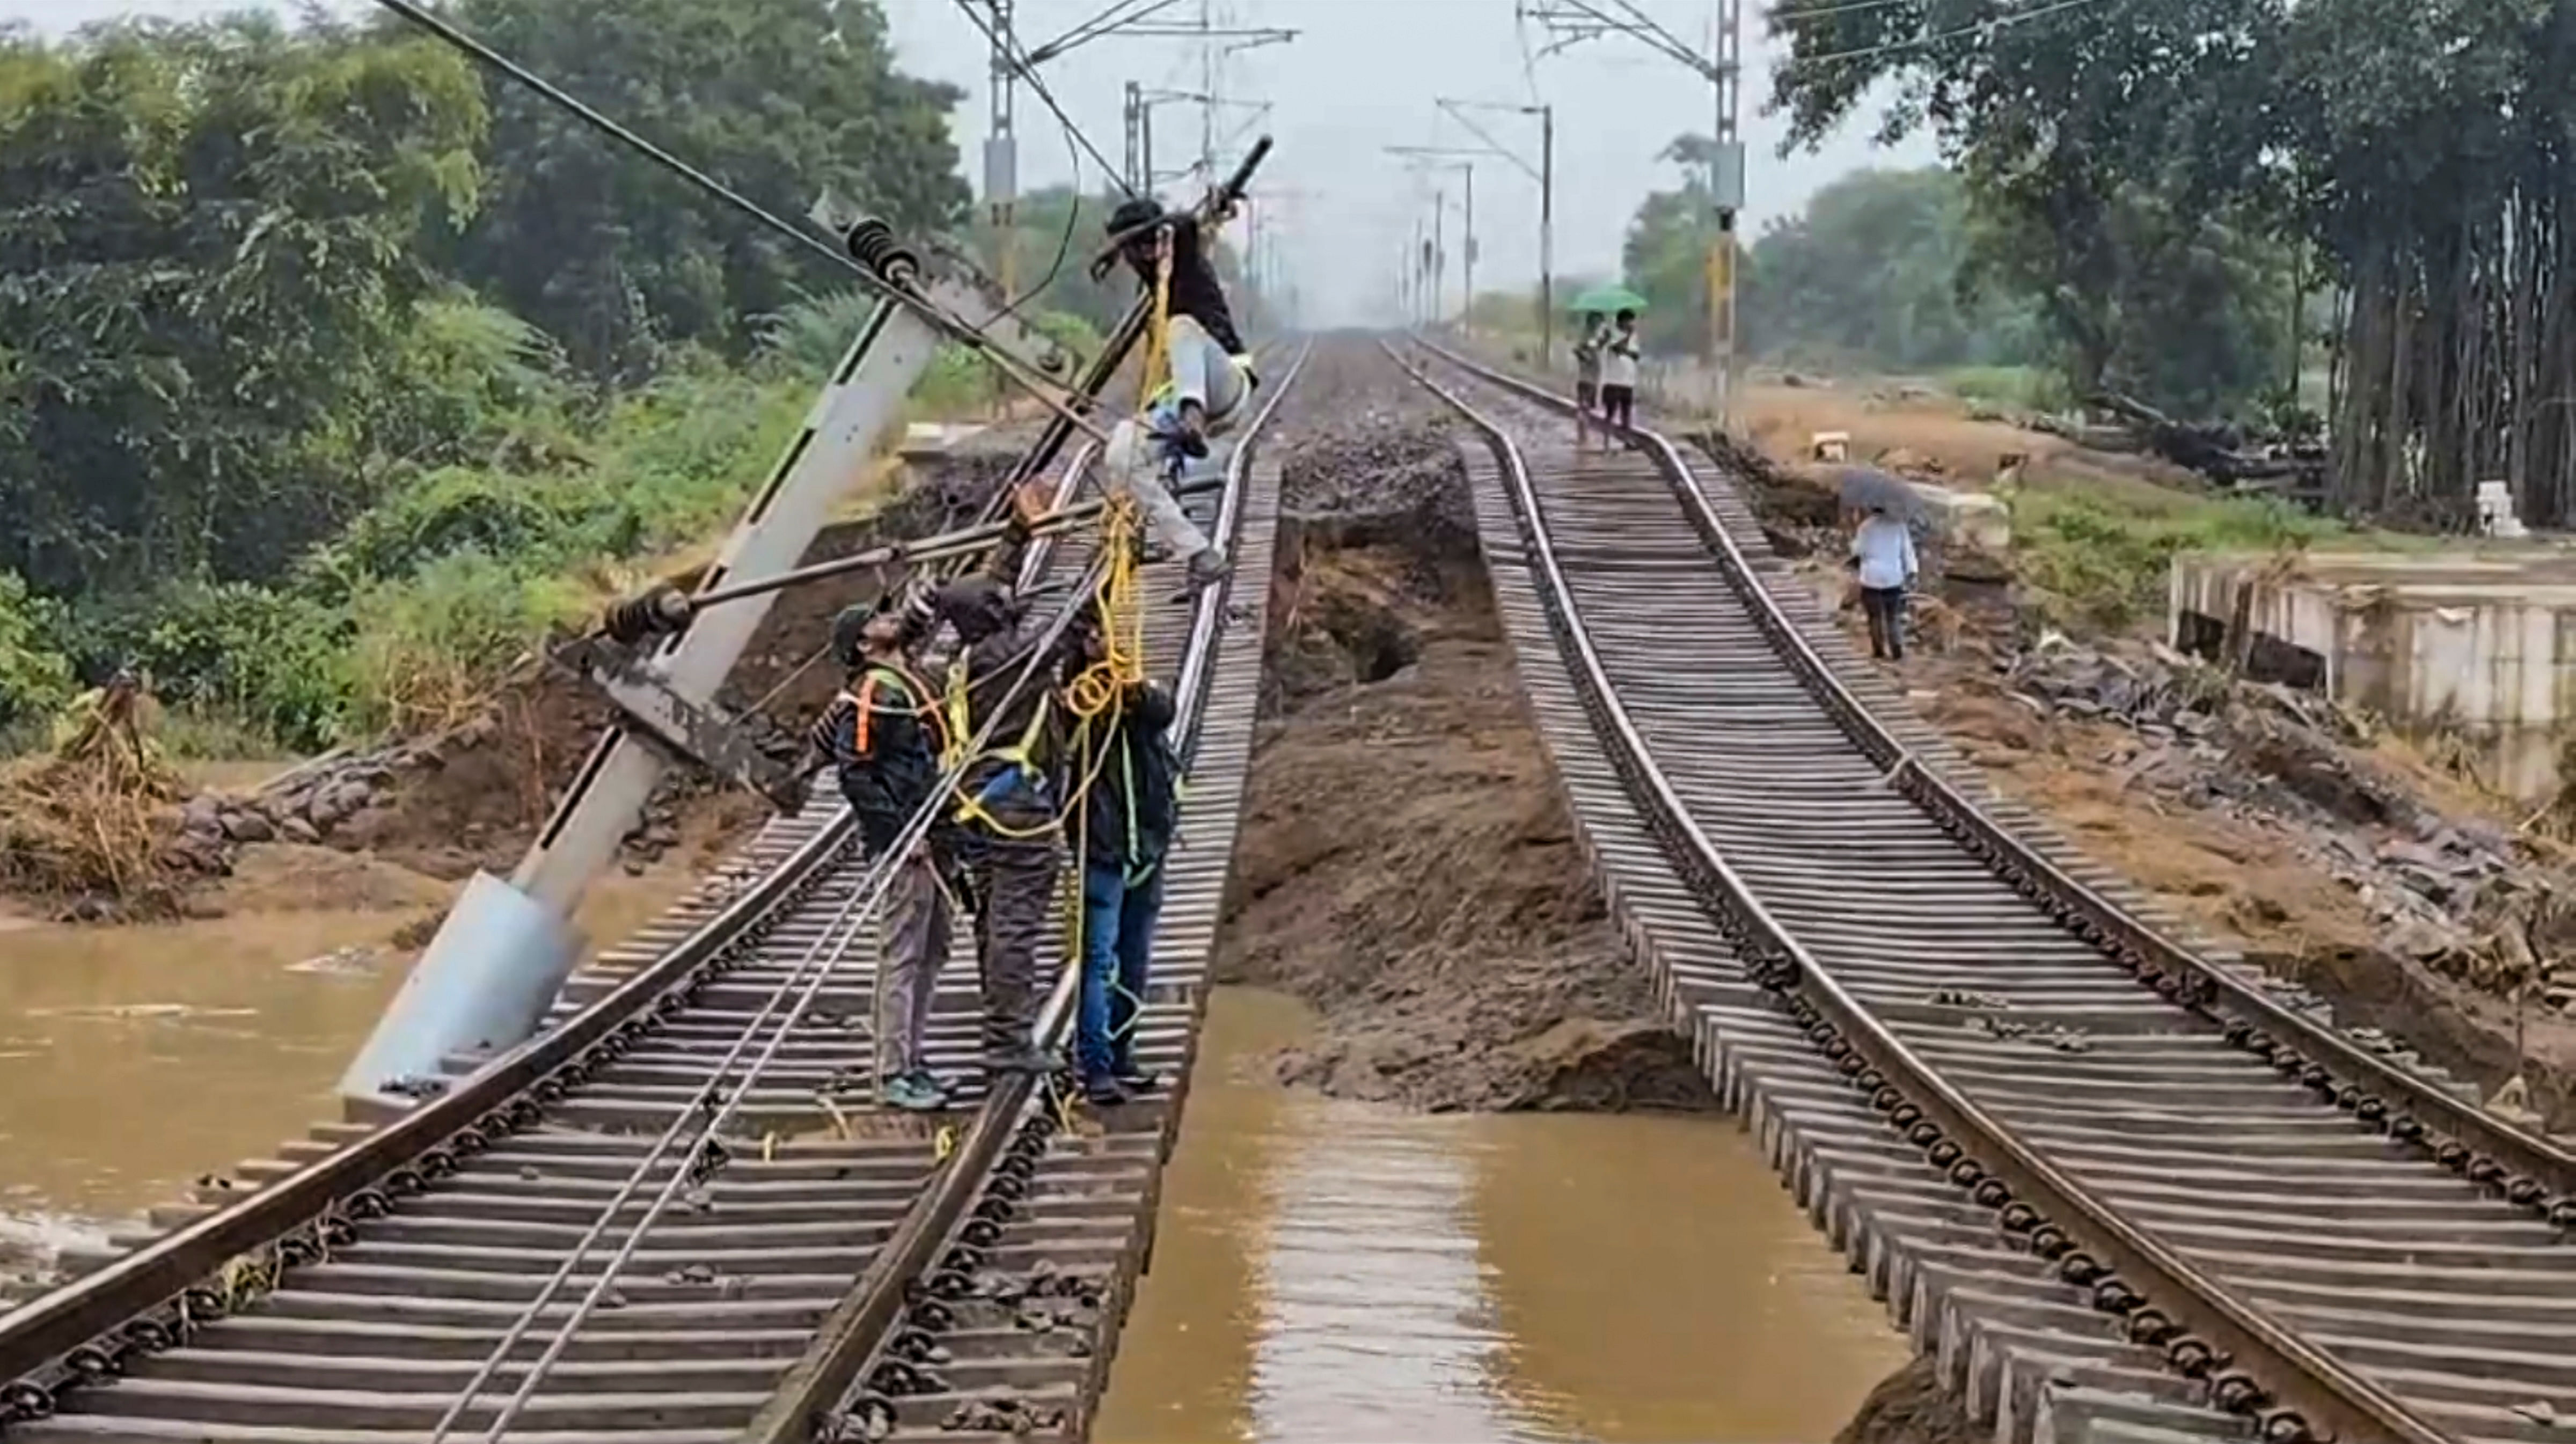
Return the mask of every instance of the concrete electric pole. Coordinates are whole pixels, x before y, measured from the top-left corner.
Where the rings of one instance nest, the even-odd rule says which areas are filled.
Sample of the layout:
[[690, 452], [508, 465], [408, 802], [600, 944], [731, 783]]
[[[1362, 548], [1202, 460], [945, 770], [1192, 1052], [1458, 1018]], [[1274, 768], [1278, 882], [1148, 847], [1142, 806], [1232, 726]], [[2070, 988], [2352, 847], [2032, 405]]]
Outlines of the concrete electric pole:
[[[1475, 224], [1475, 167], [1471, 158], [1487, 152], [1432, 147], [1388, 146], [1387, 153], [1404, 158], [1421, 170], [1456, 171], [1462, 174], [1464, 195], [1462, 256], [1464, 293], [1460, 315], [1462, 328], [1471, 324], [1474, 298], [1474, 270], [1478, 248]], [[1439, 208], [1445, 212], [1445, 193], [1440, 193]], [[1445, 253], [1441, 277], [1445, 283]]]
[[[1539, 256], [1540, 278], [1538, 305], [1541, 345], [1540, 358], [1542, 370], [1552, 364], [1554, 319], [1553, 284], [1553, 195], [1554, 107], [1544, 104], [1525, 106], [1440, 98], [1437, 104], [1485, 144], [1481, 151], [1460, 150], [1451, 153], [1492, 155], [1509, 162], [1538, 183], [1540, 190]], [[1537, 117], [1541, 123], [1540, 160], [1535, 168], [1518, 154], [1504, 146], [1465, 113], [1470, 110], [1497, 111]]]
[[1715, 129], [1705, 161], [1710, 240], [1706, 260], [1706, 323], [1704, 350], [1716, 390], [1712, 407], [1722, 422], [1729, 418], [1735, 387], [1735, 231], [1744, 200], [1746, 151], [1740, 136], [1741, 0], [1714, 0], [1711, 52], [1705, 56], [1644, 12], [1633, 0], [1519, 0], [1518, 16], [1545, 24], [1559, 37], [1549, 51], [1614, 34], [1629, 35], [1701, 74], [1713, 87]]

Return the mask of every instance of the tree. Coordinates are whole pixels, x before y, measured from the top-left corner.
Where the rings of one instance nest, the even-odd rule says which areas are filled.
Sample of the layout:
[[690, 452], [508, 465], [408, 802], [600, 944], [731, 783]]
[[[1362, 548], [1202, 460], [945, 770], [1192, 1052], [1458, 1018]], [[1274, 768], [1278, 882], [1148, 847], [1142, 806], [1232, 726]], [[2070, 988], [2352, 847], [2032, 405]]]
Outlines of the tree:
[[2258, 360], [2289, 352], [2281, 223], [2290, 179], [2278, 156], [2283, 124], [2274, 61], [2288, 24], [2285, 0], [2170, 0], [2124, 7], [2114, 22], [2044, 15], [2027, 24], [1988, 5], [1957, 0], [1908, 0], [1884, 6], [1779, 7], [1772, 29], [1790, 41], [1790, 58], [1775, 75], [1775, 101], [1791, 115], [1793, 142], [1813, 144], [1859, 105], [1874, 85], [1892, 80], [1896, 98], [1881, 118], [1884, 139], [1931, 125], [1964, 180], [1975, 218], [1966, 273], [1973, 286], [2030, 297], [2078, 389], [2115, 384], [2189, 411], [2242, 401], [2269, 379]]
[[471, 210], [484, 114], [479, 89], [456, 57], [427, 43], [388, 44], [329, 29], [292, 37], [265, 21], [239, 19], [198, 26], [134, 25], [95, 31], [56, 47], [21, 38], [0, 42], [0, 411], [10, 444], [0, 448], [0, 566], [52, 595], [187, 576], [225, 578], [272, 572], [367, 502], [361, 451], [347, 414], [435, 281], [415, 245], [426, 221]]
[[1962, 281], [1971, 246], [1968, 197], [1957, 173], [1941, 166], [1905, 171], [1865, 170], [1841, 177], [1815, 194], [1803, 215], [1774, 222], [1747, 255], [1738, 286], [1742, 331], [1751, 353], [1776, 359], [1808, 359], [1827, 365], [1856, 361], [1892, 370], [1915, 371], [1971, 364], [2018, 364], [2038, 359], [2032, 310], [2014, 287], [1963, 295]]
[[[865, 0], [461, 0], [461, 18], [496, 46], [774, 212], [800, 216], [822, 190], [830, 189], [909, 232], [960, 221], [968, 200], [946, 118], [962, 93], [897, 71], [880, 7]], [[630, 379], [652, 370], [663, 343], [690, 342], [744, 355], [760, 317], [779, 312], [828, 274], [803, 249], [733, 212], [520, 87], [494, 82], [490, 196], [454, 251], [458, 273], [561, 341], [576, 364], [595, 376]]]

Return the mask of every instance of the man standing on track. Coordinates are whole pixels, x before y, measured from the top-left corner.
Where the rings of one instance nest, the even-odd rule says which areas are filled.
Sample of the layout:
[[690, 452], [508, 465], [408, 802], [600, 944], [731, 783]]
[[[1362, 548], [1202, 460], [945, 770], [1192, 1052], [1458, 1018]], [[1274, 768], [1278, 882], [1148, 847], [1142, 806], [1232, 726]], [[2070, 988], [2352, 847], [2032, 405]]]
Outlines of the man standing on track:
[[1583, 332], [1573, 347], [1576, 370], [1575, 392], [1577, 445], [1578, 452], [1586, 450], [1592, 410], [1599, 404], [1603, 351], [1607, 339], [1604, 319], [1597, 311], [1585, 315]]
[[1851, 556], [1856, 569], [1874, 659], [1902, 661], [1904, 656], [1904, 626], [1907, 592], [1917, 573], [1917, 559], [1908, 524], [1891, 514], [1885, 502], [1873, 502], [1853, 538]]
[[1600, 395], [1603, 418], [1613, 437], [1620, 436], [1633, 425], [1633, 405], [1639, 378], [1640, 354], [1636, 311], [1622, 310], [1617, 313], [1614, 329], [1603, 345]]
[[1055, 694], [1086, 643], [1083, 626], [1092, 609], [1079, 608], [1076, 622], [1050, 640], [1050, 617], [1030, 615], [1005, 578], [1015, 578], [1042, 500], [1024, 491], [1005, 536], [982, 574], [945, 584], [936, 593], [936, 611], [954, 627], [960, 646], [947, 671], [946, 728], [954, 749], [985, 735], [985, 750], [966, 760], [958, 785], [959, 854], [969, 873], [974, 897], [987, 1072], [1045, 1072], [1052, 1062], [1037, 1048], [1033, 1031], [1040, 1002], [1035, 957], [1050, 920], [1060, 863], [1058, 811], [1065, 791]]
[[1082, 903], [1082, 979], [1077, 1031], [1077, 1060], [1087, 1101], [1101, 1105], [1119, 1105], [1158, 1081], [1136, 1061], [1133, 1033], [1147, 988], [1150, 953], [1164, 888], [1163, 868], [1176, 822], [1180, 761], [1166, 734], [1175, 716], [1174, 702], [1162, 689], [1148, 682], [1123, 689], [1112, 708], [1083, 729], [1068, 772], [1088, 780], [1078, 824], [1084, 876]]
[[1226, 557], [1188, 517], [1163, 482], [1162, 471], [1180, 460], [1207, 457], [1210, 436], [1221, 435], [1241, 414], [1259, 382], [1238, 333], [1197, 216], [1165, 212], [1153, 198], [1139, 196], [1119, 204], [1107, 223], [1116, 249], [1093, 265], [1094, 278], [1104, 277], [1111, 262], [1123, 259], [1149, 294], [1164, 273], [1164, 246], [1168, 244], [1167, 321], [1163, 341], [1171, 379], [1149, 396], [1143, 426], [1131, 418], [1114, 428], [1103, 456], [1113, 488], [1123, 488], [1138, 500], [1157, 544], [1185, 563], [1194, 589], [1222, 579], [1230, 568]]
[[[907, 606], [902, 595], [891, 592], [880, 606], [848, 608], [835, 620], [830, 643], [849, 680], [812, 730], [815, 750], [834, 763], [840, 788], [854, 811], [866, 856], [887, 859], [915, 815], [932, 800], [940, 782], [943, 741], [937, 695], [910, 668], [908, 653], [925, 629], [926, 610]], [[954, 829], [941, 817], [910, 854], [899, 861], [885, 893], [873, 1022], [876, 1092], [881, 1105], [911, 1111], [935, 1111], [947, 1105], [948, 1089], [927, 1067], [924, 1038], [940, 971], [946, 959], [951, 937]]]

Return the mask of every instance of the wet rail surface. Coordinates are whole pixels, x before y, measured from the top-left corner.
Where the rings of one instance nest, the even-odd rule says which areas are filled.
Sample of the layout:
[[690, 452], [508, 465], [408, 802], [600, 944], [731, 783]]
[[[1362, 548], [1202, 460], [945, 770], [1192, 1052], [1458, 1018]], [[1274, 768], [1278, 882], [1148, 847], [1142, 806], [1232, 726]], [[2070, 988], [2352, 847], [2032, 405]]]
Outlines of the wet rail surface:
[[2450, 1079], [2342, 1039], [2313, 1003], [2188, 933], [2061, 843], [2023, 809], [1947, 781], [1975, 775], [1856, 658], [1800, 580], [1773, 555], [1730, 479], [1647, 433], [1634, 451], [1576, 456], [1568, 419], [1522, 384], [1443, 351], [1408, 347], [1401, 360], [1444, 389], [1477, 429], [1463, 437], [1488, 564], [1529, 697], [1623, 929], [1653, 965], [1720, 1093], [1749, 1118], [1799, 1199], [1940, 1367], [1945, 1382], [2003, 1439], [2156, 1441], [2188, 1437], [2550, 1439], [2576, 1407], [2576, 1275], [2564, 1153], [2477, 1116]]
[[[327, 1125], [153, 1217], [163, 1233], [124, 1240], [66, 1287], [0, 1319], [0, 1433], [10, 1444], [166, 1440], [368, 1444], [505, 1437], [537, 1444], [717, 1444], [749, 1439], [1082, 1437], [1151, 1235], [1158, 1175], [1182, 1107], [1251, 743], [1278, 476], [1256, 439], [1297, 374], [1291, 360], [1237, 449], [1224, 496], [1192, 507], [1232, 530], [1241, 581], [1193, 605], [1168, 566], [1142, 573], [1148, 656], [1180, 694], [1190, 772], [1136, 1052], [1166, 1085], [1127, 1107], [1079, 1111], [1046, 1089], [981, 1092], [972, 942], [962, 936], [942, 978], [928, 1043], [933, 1068], [967, 1083], [951, 1113], [931, 1120], [875, 1110], [868, 1091], [875, 927], [848, 934], [869, 878], [837, 799], [772, 822], [693, 894], [572, 979], [540, 1038], [496, 1060], [454, 1060], [446, 1093], [383, 1127]], [[1084, 575], [1090, 548], [1075, 539], [1043, 558], [1055, 577]], [[1060, 983], [1049, 1016], [1068, 1017]]]

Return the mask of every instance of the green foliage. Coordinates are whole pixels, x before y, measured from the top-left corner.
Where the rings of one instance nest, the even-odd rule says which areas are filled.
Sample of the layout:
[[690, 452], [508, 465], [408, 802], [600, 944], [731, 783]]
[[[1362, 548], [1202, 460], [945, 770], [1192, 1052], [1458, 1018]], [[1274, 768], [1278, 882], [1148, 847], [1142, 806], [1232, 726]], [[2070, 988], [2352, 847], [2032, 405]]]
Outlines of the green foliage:
[[473, 205], [483, 116], [478, 88], [457, 58], [432, 44], [365, 41], [331, 30], [290, 38], [265, 21], [237, 19], [205, 25], [97, 29], [64, 46], [0, 36], [0, 402], [14, 443], [0, 450], [0, 561], [43, 591], [62, 593], [174, 574], [253, 575], [274, 571], [364, 503], [351, 405], [385, 365], [431, 277], [413, 243], [426, 221]]
[[2010, 501], [2017, 575], [2040, 594], [2041, 609], [2060, 623], [2113, 631], [2156, 617], [2164, 607], [2171, 557], [2183, 551], [2267, 551], [2308, 547], [2319, 542], [2382, 544], [2381, 539], [2363, 535], [2272, 498], [2194, 498], [2156, 509], [2122, 505], [2112, 498], [2068, 491], [2025, 490]]
[[[897, 72], [879, 6], [831, 0], [462, 0], [457, 12], [469, 30], [777, 213], [798, 214], [826, 188], [911, 232], [958, 221], [968, 200], [946, 119], [960, 92]], [[755, 318], [779, 312], [831, 268], [734, 215], [525, 90], [496, 80], [488, 201], [454, 248], [457, 273], [561, 341], [578, 369], [596, 377], [632, 380], [658, 369], [667, 345], [689, 342], [738, 357], [749, 353]]]
[[2074, 395], [2064, 376], [2051, 368], [2032, 366], [1975, 366], [1954, 368], [1941, 373], [1941, 378], [1955, 394], [1966, 400], [1985, 403], [2017, 413], [2037, 414], [2065, 412], [2074, 406]]
[[[803, 300], [798, 281], [847, 281], [526, 97], [404, 30], [240, 18], [198, 25], [136, 23], [48, 43], [0, 30], [0, 722], [59, 704], [77, 676], [133, 661], [206, 745], [248, 733], [302, 748], [451, 715], [574, 606], [577, 577], [694, 542], [733, 518], [804, 417], [814, 386], [858, 334], [870, 301], [844, 289]], [[461, 0], [460, 18], [737, 187], [792, 214], [825, 186], [913, 232], [962, 218], [965, 196], [944, 114], [957, 94], [894, 70], [880, 6], [859, 0]], [[1038, 324], [1074, 345], [1098, 344], [1082, 314], [1040, 313]], [[925, 390], [983, 384], [974, 363], [942, 356]]]
[[338, 733], [346, 698], [346, 619], [337, 611], [301, 597], [243, 583], [182, 583], [155, 596], [140, 632], [120, 658], [139, 664], [165, 704], [229, 719], [292, 747], [310, 749], [326, 746]]
[[525, 659], [550, 631], [580, 616], [584, 598], [571, 583], [503, 563], [479, 551], [465, 550], [440, 558], [411, 578], [372, 585], [359, 592], [352, 607], [355, 635], [350, 657], [352, 688], [350, 720], [360, 734], [443, 727], [465, 718], [505, 673]]
[[1749, 350], [1768, 358], [1836, 366], [1854, 361], [1899, 373], [2026, 361], [2038, 356], [2041, 343], [2033, 310], [2016, 296], [1963, 296], [1960, 281], [1972, 246], [1967, 192], [1955, 171], [1932, 167], [1909, 171], [1859, 170], [1819, 190], [1801, 216], [1776, 222], [1750, 249], [1739, 284], [1741, 331]]
[[50, 715], [74, 695], [74, 675], [68, 659], [55, 649], [54, 636], [60, 625], [57, 609], [30, 594], [23, 580], [13, 572], [0, 571], [0, 731], [16, 730]]

